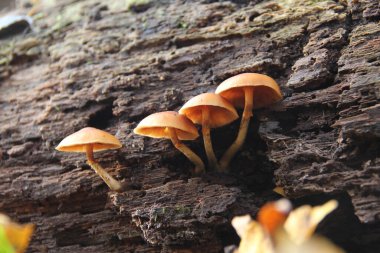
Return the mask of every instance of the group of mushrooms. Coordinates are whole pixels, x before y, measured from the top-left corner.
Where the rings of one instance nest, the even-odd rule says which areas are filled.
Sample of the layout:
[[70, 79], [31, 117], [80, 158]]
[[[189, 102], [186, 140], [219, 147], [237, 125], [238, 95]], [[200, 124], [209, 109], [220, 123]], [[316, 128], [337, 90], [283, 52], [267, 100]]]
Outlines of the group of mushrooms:
[[[282, 95], [279, 86], [271, 77], [262, 74], [252, 73], [244, 73], [229, 78], [221, 83], [217, 88], [215, 93], [204, 93], [191, 98], [178, 112], [172, 111], [159, 112], [148, 116], [141, 121], [134, 130], [134, 133], [155, 138], [165, 138], [170, 139], [175, 147], [179, 150], [195, 165], [194, 173], [199, 174], [205, 171], [205, 166], [200, 157], [184, 144], [180, 140], [194, 140], [199, 136], [198, 131], [194, 124], [200, 124], [202, 128], [203, 139], [209, 168], [215, 170], [223, 172], [228, 171], [230, 161], [242, 146], [246, 137], [249, 123], [253, 108], [265, 107], [282, 99]], [[63, 139], [56, 148], [60, 151], [73, 152], [85, 152], [87, 156], [87, 162], [113, 191], [122, 191], [124, 186], [105, 171], [94, 159], [93, 152], [118, 148], [122, 146], [119, 140], [111, 134], [95, 128], [88, 127], [80, 130]], [[238, 134], [235, 140], [218, 162], [212, 147], [210, 129], [220, 127], [229, 124], [239, 117], [235, 107], [244, 108]]]

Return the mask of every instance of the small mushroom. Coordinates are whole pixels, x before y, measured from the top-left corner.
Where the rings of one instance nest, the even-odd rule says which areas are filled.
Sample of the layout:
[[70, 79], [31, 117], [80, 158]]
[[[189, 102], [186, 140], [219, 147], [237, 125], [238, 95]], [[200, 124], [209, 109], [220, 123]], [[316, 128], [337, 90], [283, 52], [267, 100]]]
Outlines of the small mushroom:
[[190, 149], [184, 144], [179, 140], [192, 140], [196, 139], [199, 135], [197, 130], [193, 123], [183, 115], [181, 115], [174, 111], [164, 111], [166, 112], [161, 112], [150, 115], [143, 119], [134, 130], [134, 133], [145, 136], [148, 136], [154, 138], [164, 138], [171, 139], [173, 145], [185, 155], [195, 166], [195, 173], [198, 174], [204, 171], [204, 165], [201, 159]]
[[225, 98], [237, 107], [244, 107], [244, 109], [238, 134], [234, 142], [225, 153], [220, 160], [220, 165], [222, 170], [226, 171], [232, 158], [242, 146], [246, 137], [249, 121], [253, 114], [252, 113], [253, 108], [265, 107], [282, 99], [282, 95], [279, 87], [275, 81], [270, 77], [265, 75], [254, 73], [244, 73], [232, 77], [222, 82], [217, 88], [215, 93], [220, 95]]
[[122, 146], [120, 142], [117, 138], [110, 134], [104, 131], [94, 128], [90, 127], [86, 127], [68, 136], [62, 140], [56, 148], [57, 150], [67, 152], [82, 152], [86, 153], [87, 158], [87, 162], [94, 170], [104, 181], [108, 185], [111, 190], [118, 191], [122, 191], [123, 187], [121, 183], [115, 179], [101, 167], [101, 165], [95, 161], [93, 154], [95, 152], [111, 149], [117, 149]]
[[193, 123], [202, 125], [202, 131], [205, 149], [208, 158], [208, 162], [209, 166], [213, 169], [219, 169], [218, 163], [217, 159], [213, 150], [210, 133], [210, 128], [215, 128], [223, 126], [230, 123], [238, 118], [238, 114], [232, 104], [225, 99], [219, 95], [212, 93], [204, 93], [192, 98], [187, 102], [183, 106], [179, 111], [180, 114], [183, 114], [193, 122]]

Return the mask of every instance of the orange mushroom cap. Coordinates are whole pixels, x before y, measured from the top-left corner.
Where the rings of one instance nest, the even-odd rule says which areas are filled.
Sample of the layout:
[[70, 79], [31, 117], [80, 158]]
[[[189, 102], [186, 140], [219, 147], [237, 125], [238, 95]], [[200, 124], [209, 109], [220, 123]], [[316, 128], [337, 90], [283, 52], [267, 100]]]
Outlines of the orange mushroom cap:
[[248, 87], [252, 87], [254, 90], [253, 107], [256, 108], [264, 107], [271, 104], [276, 102], [282, 99], [282, 95], [279, 87], [275, 80], [268, 76], [262, 74], [252, 73], [244, 73], [229, 78], [222, 82], [217, 88], [215, 93], [220, 95], [225, 98], [232, 103], [237, 107], [243, 108], [245, 99], [244, 88]]
[[215, 128], [223, 126], [235, 120], [239, 117], [235, 109], [232, 104], [225, 99], [219, 95], [212, 93], [204, 93], [192, 98], [187, 102], [183, 106], [179, 111], [180, 114], [184, 114], [188, 118], [194, 123], [198, 124], [202, 124], [202, 110], [205, 106], [209, 108], [210, 112], [209, 124], [211, 128]]
[[186, 117], [174, 111], [166, 111], [152, 114], [143, 119], [134, 130], [134, 133], [141, 135], [148, 136], [154, 138], [165, 138], [170, 139], [170, 134], [167, 128], [174, 128], [176, 131], [179, 140], [193, 140], [200, 136], [199, 135], [198, 131], [194, 124]]
[[56, 148], [56, 149], [60, 151], [71, 152], [86, 152], [86, 145], [91, 144], [93, 145], [93, 150], [94, 152], [111, 149], [119, 149], [122, 145], [118, 139], [114, 136], [104, 131], [94, 128], [90, 127], [86, 127], [68, 136], [62, 140]]

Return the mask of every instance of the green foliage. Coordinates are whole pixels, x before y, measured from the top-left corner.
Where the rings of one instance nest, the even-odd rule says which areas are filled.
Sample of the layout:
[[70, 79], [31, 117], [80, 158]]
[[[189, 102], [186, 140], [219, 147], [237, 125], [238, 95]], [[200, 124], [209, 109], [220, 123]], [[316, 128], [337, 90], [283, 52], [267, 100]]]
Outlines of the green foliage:
[[189, 27], [189, 24], [184, 21], [180, 20], [182, 21], [179, 21], [178, 25], [178, 29], [179, 28], [185, 29]]
[[0, 226], [0, 253], [14, 253], [16, 252], [13, 247], [8, 240], [4, 227]]

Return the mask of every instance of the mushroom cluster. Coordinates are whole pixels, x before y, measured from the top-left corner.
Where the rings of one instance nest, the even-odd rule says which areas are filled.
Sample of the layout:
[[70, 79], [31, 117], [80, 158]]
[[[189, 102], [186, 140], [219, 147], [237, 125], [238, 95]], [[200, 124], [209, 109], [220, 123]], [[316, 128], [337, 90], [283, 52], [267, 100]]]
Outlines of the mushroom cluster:
[[[206, 154], [208, 159], [208, 168], [220, 171], [227, 171], [231, 160], [243, 145], [253, 109], [263, 107], [278, 101], [283, 97], [276, 82], [270, 76], [254, 73], [243, 73], [227, 79], [218, 86], [215, 93], [204, 93], [191, 98], [178, 112], [172, 111], [159, 112], [148, 116], [141, 121], [134, 130], [134, 133], [145, 136], [170, 139], [175, 147], [180, 151], [195, 165], [194, 174], [199, 174], [205, 171], [205, 166], [200, 157], [184, 144], [181, 140], [194, 140], [199, 136], [198, 131], [194, 124], [202, 125], [202, 132]], [[111, 190], [122, 191], [128, 186], [118, 181], [105, 171], [95, 159], [93, 153], [104, 150], [121, 148], [122, 144], [115, 136], [101, 130], [90, 127], [86, 127], [70, 135], [62, 140], [56, 148], [58, 151], [86, 153], [87, 162], [94, 171], [101, 177]], [[234, 106], [239, 107], [244, 107], [241, 123], [236, 139], [218, 162], [213, 149], [210, 130], [229, 124], [239, 118], [238, 114]]]
[[[198, 174], [204, 171], [204, 164], [198, 156], [179, 140], [194, 140], [199, 136], [194, 124], [198, 124], [202, 126], [202, 132], [205, 150], [208, 161], [208, 168], [220, 171], [227, 171], [231, 160], [234, 156], [241, 148], [246, 137], [250, 119], [253, 115], [252, 110], [255, 108], [265, 107], [282, 99], [282, 95], [279, 87], [275, 81], [270, 77], [262, 74], [252, 73], [244, 73], [232, 77], [221, 83], [217, 88], [215, 93], [205, 93], [195, 96], [185, 103], [178, 113], [169, 111], [152, 114], [142, 120], [134, 130], [136, 134], [147, 136], [154, 138], [169, 138], [177, 148], [195, 164], [194, 172]], [[238, 114], [235, 108], [244, 108], [240, 125], [239, 131], [235, 140], [222, 157], [219, 162], [215, 155], [212, 144], [210, 130], [219, 127], [229, 124], [238, 118]]]

